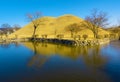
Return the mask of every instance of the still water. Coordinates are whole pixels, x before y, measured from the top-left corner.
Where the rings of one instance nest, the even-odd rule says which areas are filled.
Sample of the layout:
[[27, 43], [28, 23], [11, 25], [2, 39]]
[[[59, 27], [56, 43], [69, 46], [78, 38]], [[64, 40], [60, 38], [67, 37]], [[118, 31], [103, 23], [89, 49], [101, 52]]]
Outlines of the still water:
[[114, 41], [109, 44], [107, 44], [99, 46], [94, 46], [74, 47], [61, 45], [42, 43], [33, 43], [29, 42], [21, 43], [1, 44], [0, 45], [0, 82], [120, 82], [120, 42], [118, 41]]

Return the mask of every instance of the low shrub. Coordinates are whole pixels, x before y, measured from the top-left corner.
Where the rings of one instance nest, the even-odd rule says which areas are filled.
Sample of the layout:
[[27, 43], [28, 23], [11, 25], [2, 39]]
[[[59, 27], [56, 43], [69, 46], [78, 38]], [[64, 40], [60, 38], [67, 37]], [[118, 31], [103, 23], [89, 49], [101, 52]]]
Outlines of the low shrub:
[[88, 37], [89, 36], [85, 34], [86, 35], [81, 36], [84, 38], [85, 41]]

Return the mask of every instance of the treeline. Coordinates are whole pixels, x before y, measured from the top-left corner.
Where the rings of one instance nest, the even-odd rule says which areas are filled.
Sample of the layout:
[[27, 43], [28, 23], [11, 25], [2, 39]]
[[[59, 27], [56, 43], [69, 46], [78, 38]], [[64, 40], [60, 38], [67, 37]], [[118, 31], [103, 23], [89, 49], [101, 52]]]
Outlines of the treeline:
[[4, 25], [3, 23], [0, 27], [0, 36], [5, 35], [7, 36], [8, 35], [20, 29], [22, 27], [20, 25], [16, 24], [12, 26], [6, 23]]
[[112, 33], [113, 34], [118, 34], [119, 38], [120, 41], [120, 25], [117, 25], [106, 29], [104, 29]]

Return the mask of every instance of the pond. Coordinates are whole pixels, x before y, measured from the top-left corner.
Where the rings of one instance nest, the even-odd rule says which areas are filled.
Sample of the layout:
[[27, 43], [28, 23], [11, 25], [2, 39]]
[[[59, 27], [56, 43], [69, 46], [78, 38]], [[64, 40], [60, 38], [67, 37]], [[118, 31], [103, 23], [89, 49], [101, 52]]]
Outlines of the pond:
[[0, 44], [0, 82], [120, 82], [120, 41], [114, 41], [109, 44], [107, 44], [99, 46], [87, 46], [77, 47], [61, 45], [44, 43], [33, 43], [29, 42], [19, 43], [12, 43]]

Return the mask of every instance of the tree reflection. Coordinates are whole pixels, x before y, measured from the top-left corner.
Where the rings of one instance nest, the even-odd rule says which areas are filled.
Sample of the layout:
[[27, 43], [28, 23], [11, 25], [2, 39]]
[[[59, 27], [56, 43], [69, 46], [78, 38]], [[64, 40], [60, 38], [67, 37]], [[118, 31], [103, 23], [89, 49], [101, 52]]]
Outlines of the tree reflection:
[[11, 44], [14, 44], [16, 46], [14, 47], [19, 47], [19, 42], [2, 42], [4, 43], [0, 43], [0, 47], [5, 48], [10, 48]]
[[[39, 43], [37, 42], [32, 42], [33, 47], [34, 51], [33, 49], [34, 53], [34, 54], [30, 61], [29, 60], [28, 66], [31, 66], [29, 67], [33, 66], [37, 68], [43, 67], [41, 66], [46, 62], [48, 58], [45, 56], [43, 56], [39, 53], [38, 52], [39, 49], [37, 48], [39, 45]], [[42, 47], [44, 47], [44, 44], [42, 44]], [[46, 46], [46, 45], [45, 44], [45, 46]]]
[[15, 47], [19, 47], [19, 42], [14, 42], [15, 46]]
[[[101, 47], [100, 45], [96, 45], [98, 46], [90, 47], [86, 50], [86, 48], [84, 52], [87, 52], [83, 54], [84, 62], [85, 60], [86, 65], [95, 67], [99, 67], [105, 64], [107, 60], [108, 59], [101, 54], [101, 49], [100, 51]], [[89, 49], [89, 50], [88, 51], [88, 49]]]
[[4, 42], [6, 43], [0, 43], [0, 46], [3, 48], [9, 48], [10, 47], [10, 43], [8, 42]]
[[54, 55], [59, 55], [59, 56], [68, 58], [68, 57], [72, 59], [72, 60], [76, 60], [80, 58], [78, 57], [82, 57], [83, 58], [85, 63], [87, 64], [85, 65], [92, 66], [96, 67], [104, 65], [107, 60], [107, 58], [106, 58], [102, 55], [101, 54], [101, 46], [97, 45], [99, 46], [85, 46], [79, 47], [71, 46], [67, 46], [54, 44], [42, 43], [37, 43], [35, 42], [33, 43], [28, 42], [23, 44], [34, 51], [34, 55], [30, 61], [29, 66], [33, 66], [36, 65], [37, 67], [41, 67], [49, 58], [50, 57]]

